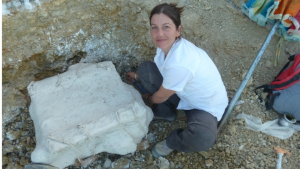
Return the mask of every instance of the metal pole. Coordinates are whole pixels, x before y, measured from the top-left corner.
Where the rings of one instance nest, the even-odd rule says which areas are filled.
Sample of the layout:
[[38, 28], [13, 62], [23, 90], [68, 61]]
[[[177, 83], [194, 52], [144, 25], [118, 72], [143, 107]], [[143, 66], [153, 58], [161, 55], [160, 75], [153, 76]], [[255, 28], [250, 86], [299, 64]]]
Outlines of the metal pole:
[[253, 62], [251, 66], [243, 80], [240, 85], [234, 96], [226, 110], [221, 120], [218, 125], [218, 133], [226, 121], [234, 106], [236, 102], [240, 96], [247, 83], [251, 76], [254, 70], [262, 56], [276, 30], [276, 29], [279, 25], [280, 21], [277, 21], [273, 26], [269, 34], [259, 52], [256, 58]]

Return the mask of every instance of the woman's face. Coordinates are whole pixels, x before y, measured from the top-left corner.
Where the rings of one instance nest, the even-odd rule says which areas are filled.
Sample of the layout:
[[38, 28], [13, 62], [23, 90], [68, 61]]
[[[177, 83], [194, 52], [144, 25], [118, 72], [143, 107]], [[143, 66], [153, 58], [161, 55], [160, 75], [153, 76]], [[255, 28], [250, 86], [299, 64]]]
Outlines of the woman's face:
[[177, 36], [178, 38], [180, 35], [181, 26], [178, 27], [178, 30], [172, 20], [166, 15], [162, 13], [160, 14], [154, 14], [151, 19], [151, 36], [153, 41], [155, 45], [164, 51], [165, 55], [167, 55], [174, 42]]

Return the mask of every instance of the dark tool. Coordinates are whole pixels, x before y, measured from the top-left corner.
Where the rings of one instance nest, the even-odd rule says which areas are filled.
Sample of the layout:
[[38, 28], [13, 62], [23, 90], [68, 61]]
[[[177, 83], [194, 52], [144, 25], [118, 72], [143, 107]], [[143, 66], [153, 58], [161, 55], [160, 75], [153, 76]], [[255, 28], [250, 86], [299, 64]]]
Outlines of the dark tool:
[[134, 83], [141, 93], [144, 94], [148, 93], [138, 81], [134, 80]]

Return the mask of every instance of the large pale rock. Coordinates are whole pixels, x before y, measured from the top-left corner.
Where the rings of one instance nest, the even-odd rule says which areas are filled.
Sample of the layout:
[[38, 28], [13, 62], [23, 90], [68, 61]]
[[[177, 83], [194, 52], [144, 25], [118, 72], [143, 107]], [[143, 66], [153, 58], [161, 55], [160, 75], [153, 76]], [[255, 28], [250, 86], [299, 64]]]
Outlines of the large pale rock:
[[101, 152], [105, 152], [123, 155], [129, 153], [136, 151], [137, 145], [148, 132], [148, 126], [153, 117], [151, 109], [144, 104], [139, 93], [133, 87], [122, 82], [113, 65], [110, 61], [96, 64], [91, 64], [81, 63], [71, 66], [68, 71], [57, 76], [45, 79], [41, 81], [31, 83], [28, 87], [28, 91], [31, 98], [31, 103], [29, 111], [35, 127], [37, 144], [35, 149], [32, 153], [31, 158], [32, 162], [49, 164], [61, 168], [74, 164], [76, 158], [83, 158]]

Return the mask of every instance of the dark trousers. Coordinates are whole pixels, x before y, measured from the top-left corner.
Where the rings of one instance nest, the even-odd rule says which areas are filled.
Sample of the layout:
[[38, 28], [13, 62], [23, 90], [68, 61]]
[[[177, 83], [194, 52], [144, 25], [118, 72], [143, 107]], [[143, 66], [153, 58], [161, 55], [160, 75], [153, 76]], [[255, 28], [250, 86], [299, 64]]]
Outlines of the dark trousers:
[[[215, 144], [217, 136], [217, 126], [218, 122], [216, 118], [209, 113], [202, 110], [194, 109], [190, 110], [185, 110], [187, 118], [187, 129], [175, 129], [167, 138], [167, 145], [169, 148], [183, 152], [190, 152], [207, 151]], [[163, 78], [158, 69], [155, 63], [148, 61], [140, 65], [137, 71], [138, 76], [141, 82], [144, 87], [149, 93], [154, 94], [159, 89], [162, 84]], [[175, 93], [166, 101], [162, 103], [155, 105], [153, 109], [154, 116], [163, 117], [168, 117], [173, 116], [176, 112], [176, 108], [180, 100], [180, 99]]]

